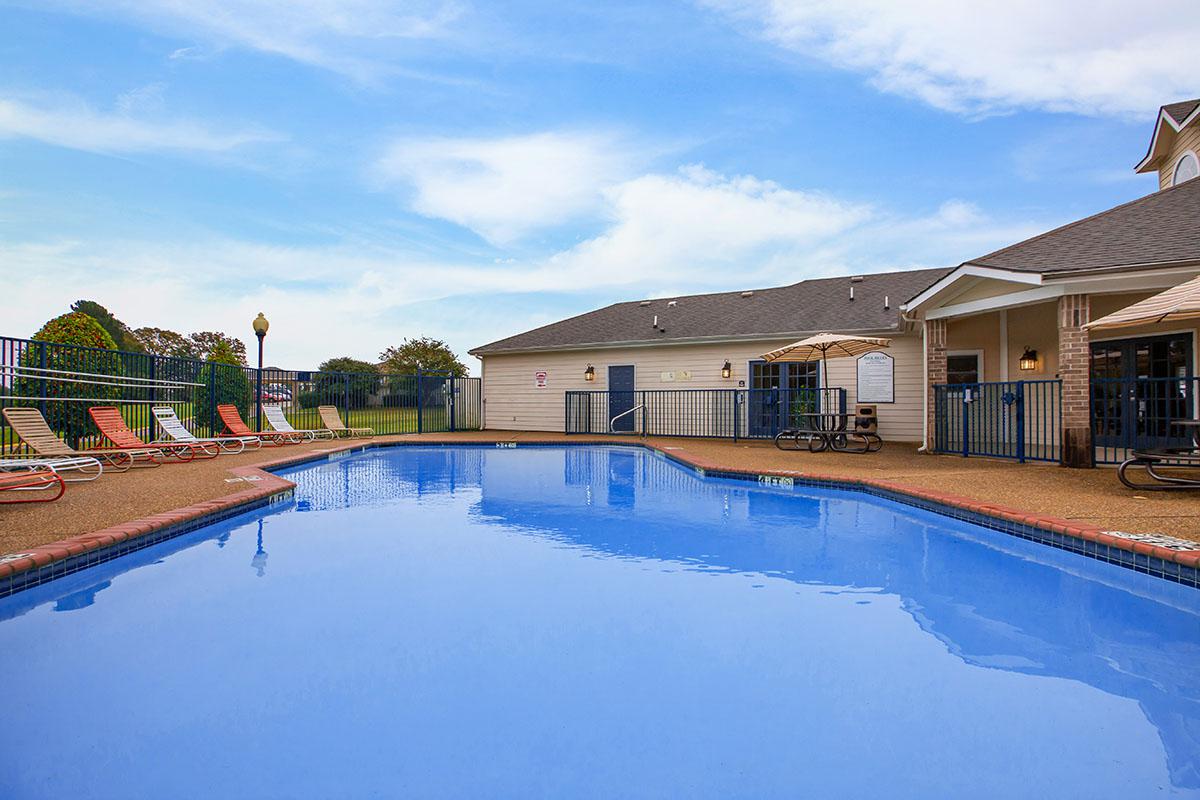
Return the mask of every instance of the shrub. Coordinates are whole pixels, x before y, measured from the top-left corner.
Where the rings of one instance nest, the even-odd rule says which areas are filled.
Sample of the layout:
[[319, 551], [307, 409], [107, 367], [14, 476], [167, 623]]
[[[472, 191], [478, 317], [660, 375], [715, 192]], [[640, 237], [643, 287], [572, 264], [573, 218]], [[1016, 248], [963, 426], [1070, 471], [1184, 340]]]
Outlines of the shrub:
[[253, 405], [253, 388], [250, 381], [241, 365], [239, 356], [227, 345], [218, 344], [213, 350], [207, 363], [200, 369], [199, 380], [204, 386], [197, 391], [195, 407], [195, 419], [202, 424], [211, 424], [214, 431], [222, 429], [215, 406], [226, 403], [235, 405], [244, 419], [253, 427], [254, 423], [250, 416]]
[[120, 363], [114, 340], [95, 319], [81, 312], [71, 312], [48, 321], [32, 338], [37, 342], [46, 342], [45, 346], [34, 344], [29, 346], [22, 357], [21, 365], [27, 369], [14, 384], [14, 394], [32, 398], [24, 405], [36, 405], [44, 395], [47, 401], [45, 415], [50, 426], [74, 446], [89, 433], [91, 426], [86, 408], [119, 399], [120, 387], [102, 385], [105, 378], [77, 376], [78, 381], [68, 380], [71, 376], [53, 372], [41, 373], [41, 369], [106, 376], [120, 375]]

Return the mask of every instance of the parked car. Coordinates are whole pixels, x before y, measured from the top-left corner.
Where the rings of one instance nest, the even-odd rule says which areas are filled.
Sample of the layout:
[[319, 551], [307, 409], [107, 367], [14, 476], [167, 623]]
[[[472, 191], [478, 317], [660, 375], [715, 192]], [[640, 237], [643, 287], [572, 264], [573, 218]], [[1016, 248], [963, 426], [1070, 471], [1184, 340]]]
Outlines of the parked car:
[[293, 396], [291, 388], [283, 384], [276, 383], [264, 385], [262, 391], [262, 402], [266, 403], [270, 402], [279, 403], [291, 403]]

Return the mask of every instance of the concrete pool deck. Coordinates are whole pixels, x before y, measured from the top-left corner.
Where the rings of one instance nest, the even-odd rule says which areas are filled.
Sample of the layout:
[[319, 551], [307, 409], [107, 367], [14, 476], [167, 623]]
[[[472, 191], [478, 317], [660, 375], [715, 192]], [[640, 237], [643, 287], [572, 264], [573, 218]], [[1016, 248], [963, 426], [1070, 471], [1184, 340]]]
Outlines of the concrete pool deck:
[[257, 502], [291, 488], [290, 482], [259, 470], [370, 444], [405, 443], [642, 443], [703, 470], [766, 474], [801, 479], [840, 481], [902, 493], [924, 500], [1110, 544], [1148, 554], [1152, 545], [1129, 541], [1114, 544], [1104, 531], [1164, 535], [1197, 542], [1197, 547], [1171, 556], [1181, 564], [1200, 558], [1200, 493], [1137, 493], [1120, 486], [1112, 469], [1070, 470], [1061, 467], [919, 454], [913, 445], [890, 444], [879, 454], [863, 455], [777, 451], [770, 442], [589, 436], [528, 432], [478, 431], [471, 432], [392, 436], [274, 447], [187, 464], [174, 464], [104, 476], [95, 482], [71, 484], [64, 498], [54, 503], [0, 506], [0, 556], [22, 554], [19, 558], [0, 559], [0, 578], [218, 512]]

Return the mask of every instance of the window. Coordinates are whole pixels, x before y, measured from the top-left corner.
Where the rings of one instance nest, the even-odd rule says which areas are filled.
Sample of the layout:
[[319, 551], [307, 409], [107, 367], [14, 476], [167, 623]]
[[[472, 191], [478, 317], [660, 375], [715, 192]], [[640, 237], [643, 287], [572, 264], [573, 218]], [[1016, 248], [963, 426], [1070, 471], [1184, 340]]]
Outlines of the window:
[[750, 389], [787, 389], [794, 390], [819, 388], [819, 364], [815, 362], [805, 362], [789, 363], [756, 361], [750, 363]]
[[969, 354], [951, 354], [947, 356], [947, 384], [953, 384], [976, 383], [980, 382], [981, 375], [979, 354], [971, 353]]
[[1189, 151], [1183, 154], [1177, 162], [1173, 174], [1172, 185], [1178, 185], [1190, 179], [1197, 177], [1200, 173], [1200, 162], [1195, 154]]

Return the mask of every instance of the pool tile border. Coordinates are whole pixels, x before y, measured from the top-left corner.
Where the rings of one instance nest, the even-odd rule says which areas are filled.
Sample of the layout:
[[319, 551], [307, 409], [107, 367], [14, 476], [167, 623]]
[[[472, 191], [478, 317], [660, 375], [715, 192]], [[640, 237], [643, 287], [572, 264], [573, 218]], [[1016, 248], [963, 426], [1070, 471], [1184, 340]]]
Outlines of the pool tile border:
[[509, 439], [445, 440], [426, 438], [383, 442], [359, 441], [229, 469], [230, 476], [255, 479], [253, 488], [34, 548], [0, 561], [0, 598], [181, 535], [217, 521], [291, 499], [296, 485], [271, 471], [318, 461], [340, 459], [356, 451], [402, 446], [497, 447], [627, 446], [644, 448], [704, 476], [754, 482], [773, 486], [828, 488], [857, 491], [960, 520], [1191, 587], [1200, 588], [1200, 545], [1190, 551], [1166, 547], [1134, 537], [1126, 538], [1092, 526], [884, 480], [779, 470], [745, 470], [732, 468], [688, 454], [684, 447], [593, 438], [571, 440], [513, 440]]

